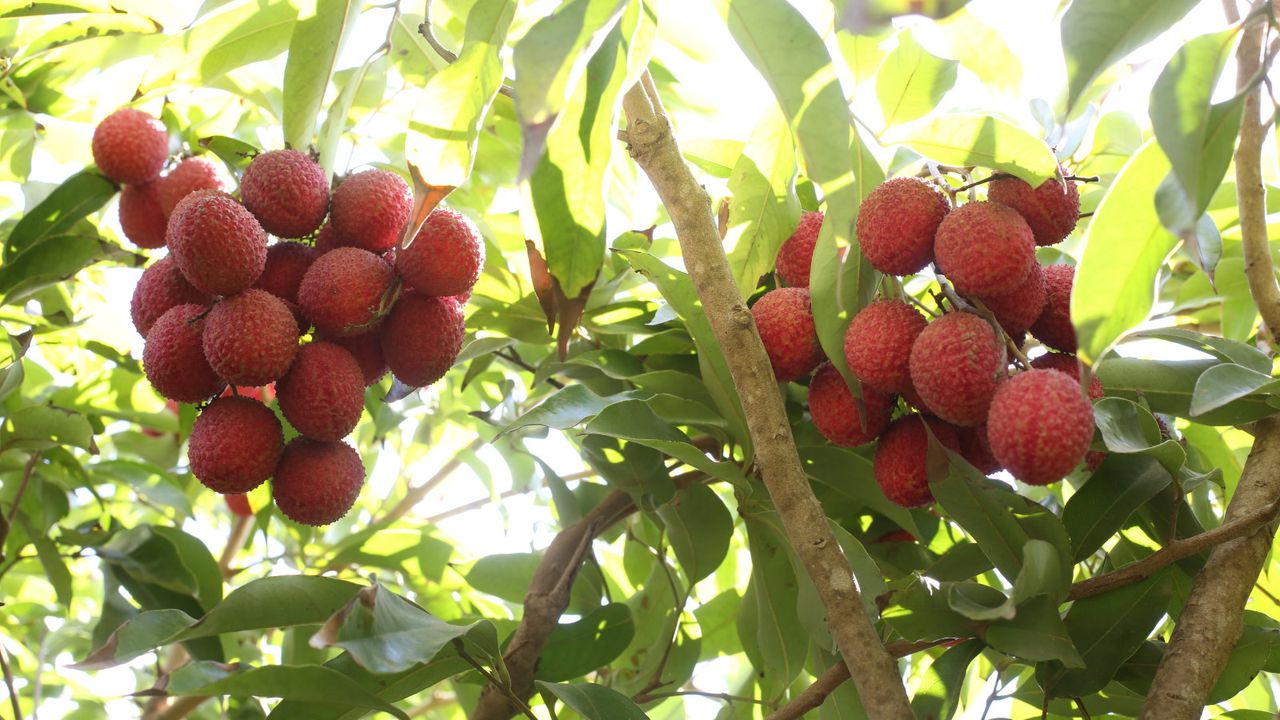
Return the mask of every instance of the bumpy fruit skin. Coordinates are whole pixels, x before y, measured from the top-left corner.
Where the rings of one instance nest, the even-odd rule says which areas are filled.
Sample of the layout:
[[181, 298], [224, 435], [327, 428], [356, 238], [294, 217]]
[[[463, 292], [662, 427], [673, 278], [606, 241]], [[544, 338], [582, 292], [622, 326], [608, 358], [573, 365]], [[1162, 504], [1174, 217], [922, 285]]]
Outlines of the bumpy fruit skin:
[[309, 246], [296, 242], [278, 242], [268, 247], [264, 270], [252, 287], [264, 290], [289, 303], [297, 303], [298, 289], [302, 280], [314, 259], [314, 253]]
[[181, 200], [191, 193], [200, 190], [227, 191], [230, 185], [218, 164], [206, 157], [197, 156], [183, 159], [164, 177], [158, 181], [158, 187], [160, 206], [166, 219], [170, 217], [174, 209]]
[[177, 205], [168, 223], [167, 238], [169, 248], [183, 274], [195, 287], [214, 295], [232, 295], [251, 286], [263, 271], [266, 258], [266, 235], [252, 214], [227, 194], [211, 190], [201, 190], [190, 194]]
[[993, 296], [984, 296], [979, 298], [996, 317], [1006, 334], [1013, 336], [1024, 333], [1039, 316], [1043, 309], [1047, 293], [1043, 269], [1038, 263], [1033, 263], [1029, 272], [1022, 282], [1009, 293]]
[[1040, 315], [1030, 328], [1030, 333], [1047, 346], [1066, 353], [1073, 354], [1077, 351], [1077, 338], [1070, 314], [1071, 295], [1075, 270], [1073, 266], [1059, 264], [1047, 266], [1044, 270], [1046, 285], [1046, 301]]
[[772, 290], [758, 299], [751, 309], [762, 342], [777, 380], [783, 382], [798, 380], [808, 375], [823, 361], [824, 355], [817, 336], [811, 307], [810, 294], [807, 288], [790, 287]]
[[809, 386], [808, 407], [815, 426], [824, 437], [835, 445], [853, 447], [867, 444], [880, 435], [888, 424], [894, 401], [893, 395], [883, 393], [865, 384], [862, 389], [865, 415], [865, 425], [860, 418], [856, 401], [840, 373], [829, 361], [818, 368]]
[[164, 246], [167, 223], [166, 217], [161, 208], [158, 193], [158, 182], [152, 182], [139, 185], [125, 185], [122, 189], [118, 208], [120, 224], [127, 238], [139, 248], [154, 249]]
[[243, 494], [255, 488], [270, 477], [275, 469], [284, 447], [282, 427], [275, 414], [262, 403], [248, 398], [233, 396], [216, 399], [202, 411], [194, 423], [190, 437], [188, 454], [191, 471], [204, 486], [222, 494]]
[[378, 332], [370, 332], [359, 335], [343, 338], [322, 338], [340, 346], [347, 350], [355, 358], [361, 370], [365, 387], [374, 385], [388, 373], [388, 366], [382, 350], [380, 338]]
[[135, 288], [131, 301], [131, 318], [138, 332], [145, 337], [157, 319], [172, 307], [184, 304], [206, 305], [213, 300], [212, 296], [197, 289], [188, 282], [171, 256], [167, 256], [155, 262], [143, 272]]
[[314, 242], [313, 255], [317, 258], [338, 247], [348, 247], [352, 245], [334, 229], [331, 222], [325, 222], [318, 231], [315, 237]]
[[408, 386], [421, 387], [429, 385], [442, 378], [456, 359], [461, 347], [465, 331], [462, 307], [451, 298], [438, 298], [409, 292], [400, 298], [380, 332], [381, 345], [386, 362], [395, 377]]
[[896, 178], [876, 186], [862, 203], [857, 222], [857, 235], [861, 248], [871, 265], [882, 272], [899, 276], [917, 273], [934, 259], [935, 234], [944, 218], [948, 216], [950, 208], [944, 195], [924, 180], [917, 178]]
[[1027, 182], [1017, 178], [1007, 177], [992, 181], [988, 187], [988, 200], [1014, 208], [1023, 216], [1032, 230], [1037, 244], [1041, 246], [1048, 246], [1061, 242], [1074, 230], [1078, 221], [1080, 206], [1079, 192], [1075, 183], [1068, 181], [1064, 186], [1056, 177], [1046, 180], [1033, 190]]
[[965, 205], [950, 213], [938, 228], [934, 249], [938, 268], [961, 293], [981, 297], [1012, 293], [1024, 279], [1035, 263], [1034, 250], [1036, 246], [1030, 227], [1016, 211], [1006, 206], [988, 202], [974, 202]]
[[873, 468], [877, 483], [889, 500], [903, 507], [912, 508], [929, 505], [934, 499], [928, 483], [927, 456], [929, 441], [926, 426], [943, 446], [954, 451], [960, 450], [954, 429], [934, 418], [912, 414], [896, 419], [881, 436], [874, 455]]
[[328, 525], [342, 518], [351, 508], [358, 497], [364, 481], [364, 469], [358, 453], [349, 445], [343, 442], [322, 442], [298, 436], [286, 446], [272, 480], [272, 496], [278, 508], [285, 516], [298, 523], [313, 526]]
[[990, 324], [978, 316], [967, 312], [953, 312], [931, 322], [920, 334], [912, 348], [910, 359], [910, 372], [914, 388], [930, 410], [943, 420], [962, 427], [980, 426], [986, 419], [987, 411], [998, 382], [1007, 374], [1004, 350]]
[[1092, 405], [1081, 395], [1079, 383], [1066, 374], [1055, 370], [1032, 369], [1021, 373], [1002, 384], [992, 401], [988, 421], [988, 436], [994, 456], [1017, 478], [1029, 484], [1046, 485], [1060, 480], [1081, 462], [1088, 450], [1093, 433]]
[[139, 110], [125, 107], [115, 111], [102, 120], [95, 130], [92, 141], [92, 151], [95, 163], [105, 176], [118, 183], [138, 184], [150, 182], [158, 178], [168, 156], [169, 140], [165, 127], [159, 120]]
[[909, 361], [911, 349], [916, 339], [927, 325], [926, 318], [915, 308], [901, 300], [889, 299], [874, 302], [861, 310], [852, 320], [846, 332], [844, 343], [845, 358], [851, 371], [864, 383], [884, 392], [904, 392], [911, 388]]
[[385, 170], [370, 170], [354, 174], [343, 180], [333, 192], [330, 221], [336, 231], [352, 245], [377, 253], [387, 250], [396, 244], [412, 210], [412, 195], [407, 184], [399, 175]]
[[476, 226], [464, 215], [450, 208], [438, 207], [429, 215], [410, 247], [400, 249], [395, 256], [395, 268], [409, 287], [423, 294], [437, 296], [453, 296], [469, 291], [476, 283], [484, 263], [485, 255], [484, 240]]
[[985, 475], [990, 475], [1004, 468], [991, 452], [990, 444], [987, 438], [987, 429], [985, 425], [976, 427], [954, 428], [959, 442], [959, 452], [964, 459]]
[[277, 384], [277, 398], [282, 412], [291, 425], [301, 434], [316, 440], [333, 441], [343, 438], [354, 429], [362, 413], [365, 387], [360, 367], [354, 357], [342, 347], [332, 343], [320, 341], [307, 344], [299, 352], [291, 368]]
[[[1065, 373], [1078, 382], [1080, 375], [1080, 368], [1078, 360], [1072, 355], [1051, 352], [1031, 360], [1031, 368], [1056, 370]], [[1085, 465], [1091, 471], [1095, 471], [1106, 457], [1107, 452], [1090, 450], [1085, 456]], [[1104, 389], [1097, 376], [1093, 375], [1090, 379], [1090, 384], [1088, 395], [1091, 403], [1104, 396]], [[1161, 427], [1163, 436], [1168, 437], [1168, 431], [1157, 416], [1156, 421]]]
[[214, 371], [229, 384], [239, 386], [260, 386], [276, 381], [288, 370], [298, 352], [299, 330], [292, 314], [285, 302], [265, 291], [251, 288], [221, 301], [213, 307], [207, 318], [203, 336], [204, 353]]
[[159, 394], [170, 400], [193, 403], [202, 401], [215, 395], [223, 389], [225, 383], [213, 370], [204, 356], [201, 339], [204, 326], [204, 306], [192, 304], [176, 305], [166, 312], [156, 321], [147, 334], [143, 355], [143, 365], [145, 376]]
[[813, 254], [824, 217], [823, 212], [803, 212], [796, 229], [780, 247], [775, 262], [777, 274], [787, 286], [808, 288]]
[[323, 168], [305, 153], [290, 148], [258, 154], [245, 170], [240, 187], [244, 205], [253, 213], [268, 232], [284, 238], [301, 238], [314, 232], [324, 220], [329, 208], [329, 183]]
[[304, 275], [297, 294], [299, 304], [303, 313], [322, 334], [343, 337], [361, 334], [377, 328], [384, 318], [398, 288], [393, 271], [383, 260], [368, 251], [353, 247], [341, 247], [318, 257]]

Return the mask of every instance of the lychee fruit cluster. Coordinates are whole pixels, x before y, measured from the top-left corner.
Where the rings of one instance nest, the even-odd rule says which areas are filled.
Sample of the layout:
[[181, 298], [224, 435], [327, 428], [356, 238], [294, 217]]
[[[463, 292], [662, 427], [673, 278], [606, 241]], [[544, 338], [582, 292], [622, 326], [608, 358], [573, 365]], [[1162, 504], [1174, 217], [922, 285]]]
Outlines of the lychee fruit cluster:
[[[1053, 179], [1034, 189], [1020, 179], [993, 174], [986, 199], [953, 207], [954, 199], [929, 180], [914, 178], [891, 179], [872, 190], [861, 206], [856, 228], [859, 248], [873, 267], [891, 276], [915, 275], [931, 267], [941, 287], [931, 318], [903, 291], [891, 292], [858, 311], [846, 327], [842, 358], [851, 375], [845, 377], [819, 345], [808, 285], [814, 247], [823, 216], [808, 212], [776, 256], [776, 275], [783, 287], [766, 292], [752, 305], [752, 313], [778, 382], [808, 380], [808, 411], [815, 428], [833, 445], [858, 446], [874, 442], [874, 476], [888, 499], [909, 508], [932, 503], [927, 460], [931, 443], [955, 453], [985, 475], [1005, 470], [1029, 484], [1053, 483], [1073, 471], [1086, 458], [1093, 435], [1092, 401], [1103, 393], [1095, 377], [1088, 393], [1082, 391], [1070, 305], [1074, 268], [1063, 264], [1043, 266], [1036, 260], [1035, 248], [1060, 242], [1073, 231], [1080, 211], [1076, 184]], [[1057, 351], [1026, 362], [1022, 349], [1028, 331], [1046, 347]], [[846, 380], [857, 380], [858, 398]]]
[[[455, 362], [464, 338], [464, 306], [484, 264], [484, 240], [471, 220], [449, 208], [436, 208], [408, 248], [396, 249], [413, 207], [411, 191], [398, 174], [373, 169], [347, 176], [331, 191], [327, 174], [308, 154], [289, 149], [258, 153], [246, 167], [236, 195], [217, 164], [201, 156], [181, 159], [162, 177], [170, 142], [162, 124], [144, 113], [128, 108], [113, 113], [97, 128], [92, 148], [102, 174], [124, 185], [120, 202], [121, 226], [138, 247], [168, 249], [141, 274], [130, 305], [134, 326], [144, 338], [143, 369], [154, 389], [168, 400], [201, 405], [188, 445], [190, 471], [205, 487], [236, 498], [271, 479], [272, 499], [283, 514], [304, 525], [328, 525], [345, 516], [357, 498], [366, 475], [359, 453], [345, 442], [364, 412], [366, 390], [391, 372], [404, 386], [423, 387], [438, 381]], [[233, 509], [245, 513], [246, 505], [238, 498]]]

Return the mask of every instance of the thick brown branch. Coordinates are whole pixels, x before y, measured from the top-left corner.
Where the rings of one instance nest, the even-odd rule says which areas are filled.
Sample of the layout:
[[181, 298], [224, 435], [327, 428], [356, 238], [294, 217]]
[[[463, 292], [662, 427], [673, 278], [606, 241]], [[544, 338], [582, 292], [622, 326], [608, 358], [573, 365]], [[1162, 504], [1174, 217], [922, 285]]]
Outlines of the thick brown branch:
[[[1140, 720], [1195, 720], [1200, 718], [1208, 695], [1226, 664], [1242, 632], [1244, 606], [1258, 578], [1276, 531], [1274, 516], [1254, 531], [1218, 545], [1196, 577], [1144, 704]], [[1280, 418], [1272, 416], [1259, 421], [1252, 451], [1226, 512], [1224, 528], [1274, 507], [1280, 497]]]
[[[535, 572], [524, 601], [524, 610], [520, 623], [505, 652], [504, 659], [510, 678], [510, 693], [491, 683], [485, 687], [471, 720], [506, 720], [522, 710], [513, 700], [532, 696], [534, 674], [541, 651], [568, 605], [570, 590], [592, 541], [609, 527], [637, 510], [629, 495], [621, 491], [614, 491], [577, 522], [560, 531], [545, 552]], [[678, 489], [705, 481], [706, 475], [701, 472], [691, 472], [674, 478]]]
[[[827, 697], [850, 678], [847, 664], [837, 663], [830, 667], [807, 688], [781, 708], [766, 717], [766, 720], [797, 720], [810, 711], [819, 707]], [[950, 639], [925, 642], [911, 642], [899, 641], [886, 645], [886, 650], [894, 657], [905, 657], [920, 651], [948, 643]]]
[[1258, 529], [1276, 520], [1280, 502], [1274, 501], [1270, 505], [1208, 531], [1186, 538], [1174, 540], [1152, 555], [1108, 573], [1084, 580], [1073, 584], [1067, 599], [1074, 600], [1098, 595], [1146, 579], [1159, 570], [1181, 559], [1198, 554], [1227, 542], [1253, 533]]
[[650, 76], [645, 72], [641, 81], [624, 95], [623, 107], [627, 117], [628, 151], [650, 180], [672, 221], [686, 267], [719, 346], [725, 349], [727, 363], [742, 405], [755, 451], [754, 461], [784, 524], [786, 534], [818, 591], [833, 638], [850, 669], [870, 718], [912, 720], [913, 716], [896, 662], [887, 654], [863, 606], [848, 563], [809, 484], [798, 455], [783, 401], [749, 309], [742, 301], [719, 236], [711, 201], [684, 161]]

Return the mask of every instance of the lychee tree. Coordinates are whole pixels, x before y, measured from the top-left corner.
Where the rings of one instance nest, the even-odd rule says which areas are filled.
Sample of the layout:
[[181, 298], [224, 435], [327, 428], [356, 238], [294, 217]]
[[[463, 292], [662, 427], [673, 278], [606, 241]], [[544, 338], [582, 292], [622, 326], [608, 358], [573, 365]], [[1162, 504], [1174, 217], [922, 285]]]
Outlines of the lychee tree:
[[7, 342], [0, 353], [0, 716], [19, 718], [743, 718], [1269, 718], [1280, 709], [1280, 569], [1269, 554], [1280, 517], [1280, 388], [1273, 371], [1280, 298], [1268, 235], [1278, 189], [1270, 74], [1280, 38], [1276, 7], [1268, 1], [1076, 0], [1067, 3], [733, 0], [440, 1], [248, 0], [197, 3], [0, 0], [0, 295]]

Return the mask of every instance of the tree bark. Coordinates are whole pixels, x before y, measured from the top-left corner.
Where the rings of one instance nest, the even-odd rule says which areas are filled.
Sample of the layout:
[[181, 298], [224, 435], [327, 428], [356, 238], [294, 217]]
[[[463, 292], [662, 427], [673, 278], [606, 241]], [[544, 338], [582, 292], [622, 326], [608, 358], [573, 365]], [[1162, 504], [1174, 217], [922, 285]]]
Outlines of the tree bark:
[[626, 139], [631, 156], [649, 178], [673, 222], [686, 267], [718, 343], [724, 350], [732, 379], [740, 397], [760, 473], [783, 522], [787, 537], [814, 583], [827, 614], [826, 622], [857, 686], [868, 716], [876, 720], [914, 719], [896, 661], [887, 653], [862, 605], [850, 567], [811, 488], [800, 461], [779, 389], [751, 314], [736, 288], [717, 228], [712, 203], [684, 161], [651, 79], [647, 73], [624, 95], [623, 108], [628, 120]]

